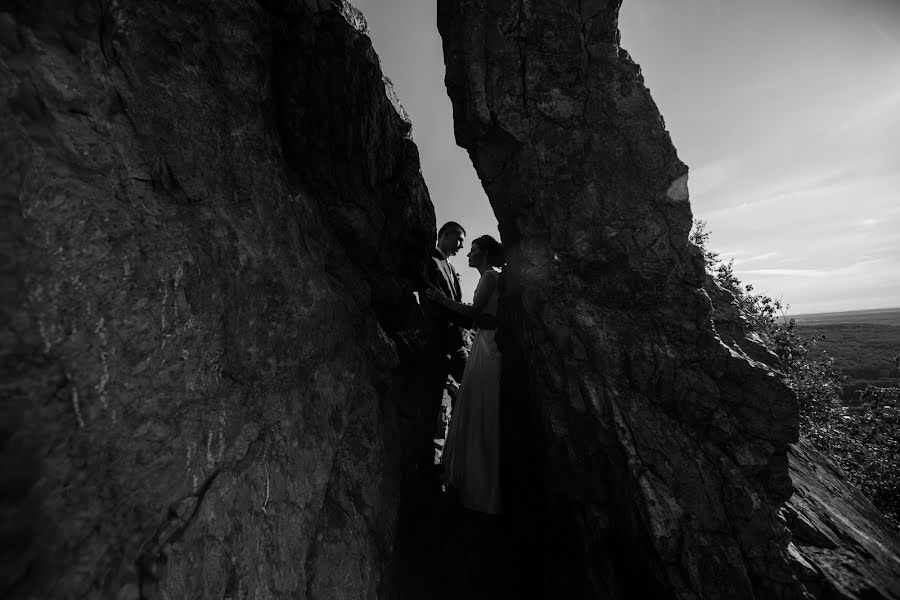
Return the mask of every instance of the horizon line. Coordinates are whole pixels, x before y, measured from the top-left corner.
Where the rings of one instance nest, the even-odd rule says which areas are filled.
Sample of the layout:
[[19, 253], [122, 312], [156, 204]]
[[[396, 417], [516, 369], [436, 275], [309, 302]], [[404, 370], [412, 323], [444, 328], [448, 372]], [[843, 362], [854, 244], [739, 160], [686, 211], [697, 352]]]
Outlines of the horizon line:
[[830, 315], [854, 313], [865, 312], [877, 312], [896, 311], [900, 311], [900, 306], [893, 306], [891, 307], [870, 308], [836, 311], [829, 311], [810, 313], [796, 313], [798, 314], [785, 313], [785, 316], [793, 318], [805, 316], [813, 316]]

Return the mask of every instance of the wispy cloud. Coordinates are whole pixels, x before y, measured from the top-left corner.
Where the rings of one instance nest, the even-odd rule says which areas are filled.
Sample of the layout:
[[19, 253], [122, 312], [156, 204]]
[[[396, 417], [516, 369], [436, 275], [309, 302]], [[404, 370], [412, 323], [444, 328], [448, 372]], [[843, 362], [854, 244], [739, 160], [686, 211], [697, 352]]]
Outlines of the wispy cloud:
[[784, 222], [790, 213], [798, 224], [810, 218], [837, 217], [847, 224], [860, 221], [847, 217], [855, 211], [871, 213], [876, 212], [882, 221], [886, 214], [897, 212], [893, 207], [896, 203], [896, 190], [900, 184], [900, 172], [890, 170], [877, 172], [864, 171], [865, 167], [875, 167], [871, 164], [858, 168], [854, 167], [837, 170], [828, 169], [789, 179], [774, 178], [769, 182], [743, 186], [734, 191], [730, 190], [721, 192], [716, 200], [721, 204], [731, 204], [702, 211], [703, 200], [696, 203], [698, 217], [708, 221], [712, 231], [716, 231], [715, 222], [740, 221], [745, 225], [762, 223], [778, 214]]
[[751, 262], [757, 262], [769, 259], [774, 257], [778, 254], [775, 252], [765, 252], [767, 253], [760, 254], [746, 258], [741, 260], [740, 263], [743, 264]]
[[747, 250], [726, 250], [718, 253], [720, 257], [727, 259], [736, 258], [740, 256], [745, 256], [751, 254], [751, 252]]
[[870, 23], [871, 28], [876, 34], [880, 38], [885, 41], [888, 45], [892, 46], [896, 50], [900, 50], [900, 39], [897, 38], [889, 34], [883, 29], [874, 23]]
[[870, 268], [884, 262], [884, 259], [863, 256], [848, 264], [827, 267], [807, 268], [773, 268], [751, 269], [741, 269], [741, 275], [762, 276], [797, 277], [809, 277], [813, 278], [824, 277], [833, 277], [850, 274], [864, 274], [869, 272]]
[[882, 132], [885, 120], [897, 119], [900, 114], [900, 87], [899, 87], [876, 94], [871, 100], [859, 104], [848, 111], [846, 119], [832, 130], [832, 134], [838, 137], [843, 137], [862, 128], [876, 124]]
[[785, 181], [765, 195], [767, 199], [781, 199], [806, 194], [819, 194], [825, 191], [830, 191], [841, 186], [858, 177], [855, 173], [845, 170], [829, 171], [813, 173], [791, 180]]
[[749, 263], [755, 263], [768, 260], [777, 256], [777, 252], [772, 251], [754, 255], [752, 252], [745, 250], [736, 250], [732, 251], [726, 251], [718, 253], [721, 261], [733, 261], [735, 266], [745, 265]]
[[741, 165], [740, 161], [735, 158], [727, 158], [715, 161], [690, 170], [689, 177], [689, 187], [692, 197], [697, 197], [708, 193], [720, 187], [732, 179], [740, 171]]
[[827, 276], [830, 273], [826, 270], [814, 269], [786, 269], [775, 268], [771, 269], [760, 269], [742, 270], [741, 273], [752, 276], [772, 276], [795, 277], [803, 277], [818, 278]]
[[800, 263], [804, 263], [808, 260], [804, 257], [785, 257], [787, 258], [782, 258], [776, 261], [775, 264], [780, 265], [794, 265]]

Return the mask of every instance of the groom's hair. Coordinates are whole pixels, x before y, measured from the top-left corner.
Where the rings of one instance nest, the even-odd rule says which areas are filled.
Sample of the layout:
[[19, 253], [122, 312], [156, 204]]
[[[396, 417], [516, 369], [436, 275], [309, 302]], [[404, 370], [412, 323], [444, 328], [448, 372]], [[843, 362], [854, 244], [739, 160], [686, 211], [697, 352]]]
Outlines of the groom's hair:
[[440, 238], [447, 230], [452, 229], [457, 229], [461, 231], [466, 236], [466, 230], [458, 223], [454, 221], [449, 221], [442, 225], [438, 232], [438, 238]]

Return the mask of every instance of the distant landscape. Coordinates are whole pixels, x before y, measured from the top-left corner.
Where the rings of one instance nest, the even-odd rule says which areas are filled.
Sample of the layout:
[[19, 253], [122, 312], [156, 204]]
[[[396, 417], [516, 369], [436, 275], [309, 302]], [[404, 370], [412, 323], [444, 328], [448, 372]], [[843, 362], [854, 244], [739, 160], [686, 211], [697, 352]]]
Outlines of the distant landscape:
[[900, 326], [900, 307], [891, 308], [850, 311], [825, 313], [788, 315], [786, 317], [795, 319], [798, 325], [808, 326], [813, 325], [848, 324], [867, 324]]
[[815, 358], [823, 350], [834, 359], [834, 367], [844, 376], [844, 400], [852, 403], [867, 385], [875, 385], [881, 387], [900, 387], [900, 367], [897, 363], [897, 358], [900, 354], [900, 308], [813, 314], [787, 315], [795, 320], [799, 330], [804, 337], [815, 340], [809, 358]]

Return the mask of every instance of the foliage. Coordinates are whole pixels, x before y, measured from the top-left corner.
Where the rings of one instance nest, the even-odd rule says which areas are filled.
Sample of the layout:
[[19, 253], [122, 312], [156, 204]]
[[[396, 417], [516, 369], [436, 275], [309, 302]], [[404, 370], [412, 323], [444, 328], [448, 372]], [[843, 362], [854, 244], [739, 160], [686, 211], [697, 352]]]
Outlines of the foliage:
[[763, 294], [753, 294], [754, 288], [751, 284], [743, 285], [734, 273], [733, 258], [726, 263], [721, 261], [718, 254], [707, 249], [709, 234], [706, 230], [706, 223], [701, 220], [696, 220], [689, 239], [702, 250], [707, 271], [721, 287], [733, 294], [738, 304], [741, 313], [748, 322], [752, 330], [763, 336], [773, 336], [778, 328], [778, 314], [782, 311], [783, 307], [781, 302]]
[[[751, 330], [757, 333], [780, 360], [781, 368], [797, 395], [799, 405], [801, 433], [839, 465], [847, 476], [896, 526], [900, 527], [900, 471], [896, 467], [900, 462], [900, 389], [869, 386], [860, 394], [855, 406], [844, 406], [841, 399], [841, 373], [835, 369], [832, 356], [823, 343], [827, 338], [815, 331], [799, 327], [794, 320], [784, 318], [782, 301], [754, 292], [753, 285], [743, 285], [735, 274], [732, 261], [722, 262], [717, 254], [707, 249], [709, 236], [703, 221], [696, 221], [690, 238], [702, 251], [708, 272], [719, 285], [733, 294], [741, 313]], [[859, 347], [849, 351], [866, 355]], [[828, 346], [832, 351], [835, 347], [833, 337]]]
[[828, 447], [831, 455], [849, 477], [861, 490], [895, 525], [900, 526], [900, 473], [897, 468], [900, 460], [900, 388], [882, 388], [870, 386], [859, 393], [858, 405], [850, 407], [842, 406], [832, 414], [831, 422], [835, 425], [829, 430], [814, 432], [816, 437], [810, 436], [821, 446]]

